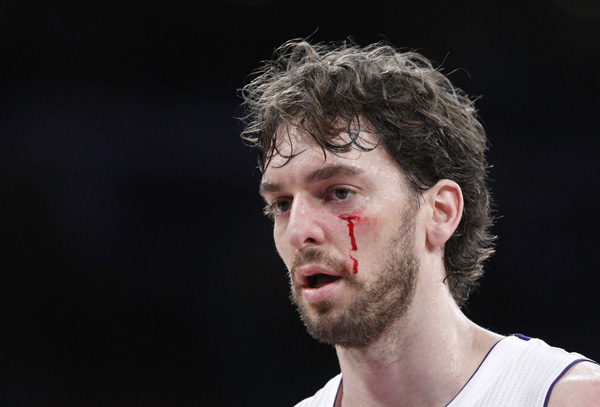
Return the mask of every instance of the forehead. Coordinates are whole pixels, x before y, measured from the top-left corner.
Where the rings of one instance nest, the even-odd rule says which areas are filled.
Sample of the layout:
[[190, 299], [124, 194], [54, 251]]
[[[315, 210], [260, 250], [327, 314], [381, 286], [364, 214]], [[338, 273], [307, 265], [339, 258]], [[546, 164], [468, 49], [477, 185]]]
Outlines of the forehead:
[[[326, 149], [332, 147], [336, 147], [327, 151], [335, 155], [342, 152], [350, 152], [353, 148], [357, 151], [369, 151], [375, 149], [379, 144], [379, 137], [375, 135], [375, 132], [369, 129], [370, 125], [367, 121], [360, 119], [347, 121], [341, 118], [332, 123], [338, 130], [332, 130], [338, 134], [331, 136], [322, 136], [318, 130], [308, 130], [304, 128], [302, 124], [296, 121], [280, 124], [273, 140], [275, 140], [274, 145], [275, 153], [272, 158], [280, 160], [283, 158], [290, 157], [309, 147], [313, 147], [324, 150], [320, 145], [327, 145]], [[276, 167], [281, 164], [275, 164]]]
[[[380, 177], [382, 182], [386, 182], [390, 173], [403, 178], [402, 170], [383, 147], [378, 145], [378, 138], [370, 132], [362, 130], [357, 141], [369, 151], [363, 151], [353, 144], [347, 152], [335, 153], [321, 147], [312, 136], [297, 126], [290, 125], [279, 129], [277, 136], [276, 152], [266, 167], [263, 176], [263, 184], [271, 182], [282, 182], [301, 175], [306, 178], [306, 174], [327, 174], [333, 177], [339, 175], [349, 176], [368, 175], [375, 177]], [[346, 132], [341, 132], [332, 142], [342, 145], [352, 141], [351, 136]], [[323, 171], [324, 167], [331, 170]], [[315, 178], [308, 176], [309, 180]]]

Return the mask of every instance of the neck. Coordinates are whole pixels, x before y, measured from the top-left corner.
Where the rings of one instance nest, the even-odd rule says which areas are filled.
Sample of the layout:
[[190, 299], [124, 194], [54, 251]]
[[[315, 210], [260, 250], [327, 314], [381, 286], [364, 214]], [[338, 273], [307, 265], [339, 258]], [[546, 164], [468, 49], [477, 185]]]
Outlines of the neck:
[[336, 348], [343, 376], [343, 393], [341, 399], [343, 407], [412, 406], [446, 406], [473, 374], [489, 350], [501, 337], [479, 327], [466, 318], [454, 302], [445, 286], [436, 290], [429, 284], [418, 284], [428, 290], [417, 294], [407, 314], [390, 326], [376, 341], [361, 349]]

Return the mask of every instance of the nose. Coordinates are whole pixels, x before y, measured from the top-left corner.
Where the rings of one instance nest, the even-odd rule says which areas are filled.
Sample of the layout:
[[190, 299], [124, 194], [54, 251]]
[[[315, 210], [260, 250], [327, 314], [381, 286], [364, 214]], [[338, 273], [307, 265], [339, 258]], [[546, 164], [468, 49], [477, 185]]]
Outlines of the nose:
[[291, 210], [286, 230], [286, 234], [290, 244], [298, 250], [312, 246], [318, 246], [323, 244], [325, 237], [324, 228], [323, 230], [324, 222], [323, 215], [320, 209], [319, 204], [309, 197], [305, 197], [299, 196], [294, 199]]

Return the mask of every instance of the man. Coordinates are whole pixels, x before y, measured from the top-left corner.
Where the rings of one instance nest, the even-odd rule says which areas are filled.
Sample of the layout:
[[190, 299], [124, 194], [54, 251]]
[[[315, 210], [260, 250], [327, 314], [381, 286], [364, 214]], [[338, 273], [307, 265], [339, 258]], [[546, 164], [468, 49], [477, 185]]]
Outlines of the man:
[[313, 46], [301, 40], [282, 45], [275, 60], [264, 65], [243, 91], [246, 110], [244, 137], [259, 149], [259, 162], [263, 175], [260, 191], [267, 204], [266, 213], [273, 218], [275, 246], [289, 270], [293, 300], [311, 336], [335, 346], [342, 371], [314, 396], [297, 405], [302, 407], [367, 406], [533, 407], [538, 406], [600, 406], [600, 367], [582, 356], [550, 347], [541, 341], [518, 335], [504, 337], [475, 325], [460, 310], [482, 273], [482, 264], [492, 253], [490, 198], [486, 183], [486, 137], [471, 100], [452, 84], [423, 57], [415, 53], [400, 53], [389, 45], [377, 44], [364, 48], [351, 44]]

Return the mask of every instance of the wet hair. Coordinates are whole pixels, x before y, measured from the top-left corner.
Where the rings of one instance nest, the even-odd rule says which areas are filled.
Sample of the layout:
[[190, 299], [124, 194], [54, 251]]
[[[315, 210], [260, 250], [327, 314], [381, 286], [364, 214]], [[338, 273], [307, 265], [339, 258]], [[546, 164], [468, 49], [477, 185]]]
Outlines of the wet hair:
[[[297, 126], [312, 138], [324, 151], [338, 154], [354, 148], [365, 152], [378, 146], [366, 142], [359, 134], [362, 128], [378, 137], [378, 142], [398, 164], [417, 195], [443, 179], [453, 180], [461, 187], [464, 201], [463, 217], [457, 229], [444, 246], [444, 260], [447, 281], [453, 296], [459, 306], [463, 305], [483, 274], [483, 263], [493, 252], [494, 236], [489, 232], [493, 222], [490, 193], [486, 185], [487, 164], [485, 156], [487, 141], [484, 129], [478, 118], [473, 101], [423, 56], [413, 51], [401, 52], [385, 42], [362, 47], [350, 42], [312, 45], [304, 40], [292, 40], [278, 48], [272, 60], [264, 62], [241, 91], [244, 109], [242, 138], [258, 149], [259, 166], [263, 172], [277, 152], [278, 138], [286, 133], [278, 131], [289, 126]], [[339, 138], [341, 132], [349, 133], [351, 140]]]

